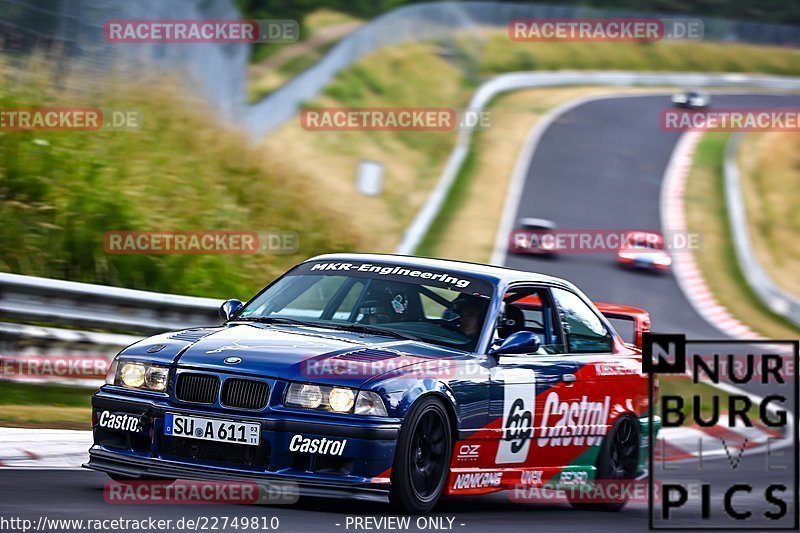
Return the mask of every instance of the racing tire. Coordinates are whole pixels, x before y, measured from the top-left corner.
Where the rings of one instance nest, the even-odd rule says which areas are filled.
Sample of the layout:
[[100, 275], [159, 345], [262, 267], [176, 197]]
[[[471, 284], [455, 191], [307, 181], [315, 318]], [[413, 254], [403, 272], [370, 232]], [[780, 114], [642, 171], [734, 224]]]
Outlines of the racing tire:
[[390, 499], [392, 506], [400, 512], [410, 514], [425, 514], [433, 508], [443, 493], [449, 472], [452, 443], [452, 439], [449, 418], [444, 404], [436, 398], [424, 398], [412, 407], [402, 426], [398, 440], [392, 469]]
[[[632, 482], [636, 477], [639, 455], [639, 431], [638, 424], [635, 418], [629, 415], [623, 415], [617, 419], [608, 435], [604, 439], [600, 449], [595, 480], [618, 483], [622, 486], [626, 482]], [[570, 496], [571, 492], [567, 490], [567, 495], [573, 508], [580, 510], [614, 512], [620, 511], [627, 503], [627, 497], [612, 502], [605, 499], [599, 502], [587, 501], [583, 499], [575, 502]]]

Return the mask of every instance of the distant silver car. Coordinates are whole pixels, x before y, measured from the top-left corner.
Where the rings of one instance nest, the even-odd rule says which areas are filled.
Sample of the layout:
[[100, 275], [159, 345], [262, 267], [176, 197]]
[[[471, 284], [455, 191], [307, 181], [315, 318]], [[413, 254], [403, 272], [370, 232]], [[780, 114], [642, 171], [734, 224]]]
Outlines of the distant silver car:
[[695, 109], [707, 108], [710, 105], [711, 101], [710, 95], [706, 93], [692, 90], [693, 91], [687, 91], [673, 95], [671, 99], [672, 103], [677, 107]]
[[532, 254], [548, 256], [553, 256], [556, 252], [556, 242], [552, 235], [556, 229], [556, 224], [549, 220], [538, 218], [528, 218], [521, 218], [509, 237], [509, 249], [512, 253], [525, 254]]

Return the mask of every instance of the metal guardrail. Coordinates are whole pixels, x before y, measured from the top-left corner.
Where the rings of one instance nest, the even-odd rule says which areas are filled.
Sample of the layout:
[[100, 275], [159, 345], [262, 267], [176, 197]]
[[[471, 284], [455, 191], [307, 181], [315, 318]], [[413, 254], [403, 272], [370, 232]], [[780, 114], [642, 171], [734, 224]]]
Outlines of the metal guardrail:
[[222, 300], [167, 294], [4, 273], [0, 273], [0, 317], [11, 318], [15, 320], [47, 324], [62, 324], [90, 329], [142, 333], [147, 334], [195, 326], [219, 323], [217, 312]]
[[736, 160], [736, 156], [743, 134], [735, 133], [730, 139], [726, 147], [724, 163], [725, 196], [737, 260], [746, 282], [767, 307], [777, 314], [800, 326], [800, 299], [788, 293], [776, 284], [762, 266], [752, 248], [747, 216], [741, 189], [741, 176]]
[[[0, 379], [28, 382], [53, 382], [53, 376], [37, 373], [13, 372], [14, 361], [35, 358], [38, 365], [64, 365], [66, 361], [78, 358], [95, 359], [107, 363], [123, 348], [151, 334], [197, 326], [220, 324], [217, 312], [222, 300], [159, 293], [4, 273], [0, 273], [0, 316], [8, 319], [49, 325], [45, 326], [0, 322]], [[59, 384], [97, 388], [103, 381], [95, 378], [61, 377], [56, 380]], [[94, 330], [105, 330], [126, 333], [112, 333], [50, 327], [53, 323]]]
[[[788, 90], [800, 90], [800, 77], [706, 73], [612, 72], [602, 71], [576, 71], [572, 72], [523, 72], [503, 74], [489, 80], [478, 87], [467, 108], [474, 112], [481, 111], [496, 95], [515, 90], [559, 86], [599, 85], [616, 86], [678, 86]], [[406, 230], [395, 252], [399, 254], [413, 254], [430, 228], [438, 214], [466, 158], [475, 125], [460, 130], [457, 142], [450, 155], [435, 187], [422, 207]]]

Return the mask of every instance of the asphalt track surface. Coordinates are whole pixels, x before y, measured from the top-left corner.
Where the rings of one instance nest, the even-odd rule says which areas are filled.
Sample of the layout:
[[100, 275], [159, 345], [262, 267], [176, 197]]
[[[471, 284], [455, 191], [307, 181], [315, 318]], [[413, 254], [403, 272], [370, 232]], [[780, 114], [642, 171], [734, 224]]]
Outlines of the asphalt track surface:
[[[669, 102], [664, 96], [599, 99], [579, 106], [559, 117], [542, 136], [531, 164], [517, 214], [552, 219], [563, 228], [632, 229], [660, 229], [659, 200], [661, 180], [679, 134], [660, 130], [659, 113]], [[280, 521], [278, 531], [366, 531], [387, 530], [372, 523], [369, 528], [348, 527], [348, 517], [378, 519], [392, 512], [383, 505], [351, 501], [304, 499], [292, 506], [210, 505], [111, 505], [103, 498], [104, 474], [79, 470], [16, 470], [0, 468], [0, 518], [27, 518], [37, 524], [40, 517], [68, 519], [160, 518], [171, 519], [209, 517], [277, 516]], [[724, 334], [709, 325], [689, 306], [672, 275], [660, 276], [618, 269], [611, 254], [574, 254], [551, 260], [510, 255], [507, 266], [556, 275], [573, 281], [593, 299], [637, 306], [650, 310], [656, 331], [686, 333], [689, 338], [724, 338]], [[523, 504], [512, 502], [507, 492], [488, 496], [444, 500], [431, 516], [445, 518], [443, 527], [418, 528], [414, 517], [407, 531], [570, 531], [642, 531], [648, 529], [647, 505], [632, 504], [619, 513], [575, 511], [565, 503]], [[735, 497], [741, 507], [764, 508], [760, 489], [779, 474], [768, 470], [765, 458], [745, 456], [735, 470], [726, 464], [729, 459], [707, 460], [701, 469], [693, 462], [675, 464], [671, 477], [723, 485], [746, 480], [754, 486], [754, 493]], [[756, 96], [714, 96], [714, 107], [799, 106], [800, 97]], [[696, 527], [708, 525], [698, 519], [696, 497], [680, 525]], [[714, 495], [711, 506], [714, 518], [721, 514], [721, 499]], [[6, 524], [2, 531], [15, 531]], [[447, 517], [453, 520], [449, 530]]]

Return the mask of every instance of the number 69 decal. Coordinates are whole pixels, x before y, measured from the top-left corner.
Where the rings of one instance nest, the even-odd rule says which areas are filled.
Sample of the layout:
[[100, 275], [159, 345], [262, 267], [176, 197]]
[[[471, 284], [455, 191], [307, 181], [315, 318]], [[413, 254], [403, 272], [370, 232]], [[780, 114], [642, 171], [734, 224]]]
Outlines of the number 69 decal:
[[499, 381], [503, 381], [503, 406], [502, 437], [498, 446], [496, 464], [519, 463], [524, 463], [527, 459], [529, 451], [533, 425], [533, 415], [535, 411], [536, 390], [535, 385], [535, 372], [531, 369], [503, 369], [494, 377]]

